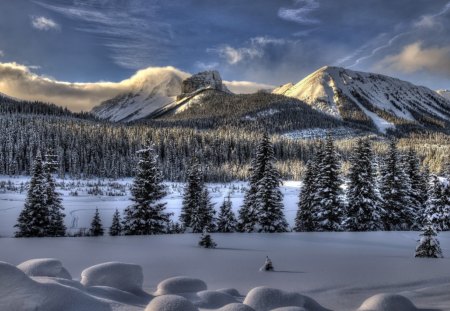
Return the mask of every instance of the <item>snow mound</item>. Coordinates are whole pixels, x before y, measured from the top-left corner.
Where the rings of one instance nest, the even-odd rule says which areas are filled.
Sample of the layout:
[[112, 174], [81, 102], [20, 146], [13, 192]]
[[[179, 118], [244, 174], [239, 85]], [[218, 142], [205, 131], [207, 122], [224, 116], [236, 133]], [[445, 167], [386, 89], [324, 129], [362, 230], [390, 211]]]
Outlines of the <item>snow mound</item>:
[[413, 311], [417, 309], [411, 301], [405, 297], [400, 295], [394, 294], [378, 294], [371, 297], [364, 301], [362, 305], [358, 309], [358, 311]]
[[217, 310], [218, 311], [256, 311], [252, 308], [244, 304], [238, 303], [231, 303]]
[[146, 308], [145, 311], [199, 311], [190, 301], [183, 297], [174, 295], [165, 295], [154, 298]]
[[280, 307], [282, 308], [277, 308], [270, 311], [309, 311], [305, 309], [306, 308], [300, 307]]
[[81, 276], [81, 284], [87, 287], [96, 286], [106, 286], [137, 294], [142, 294], [143, 276], [143, 272], [141, 266], [137, 265], [117, 262], [107, 262], [90, 267], [82, 271]]
[[33, 311], [37, 310], [54, 311], [83, 311], [87, 310], [94, 311], [111, 311], [110, 306], [105, 302], [99, 300], [75, 288], [60, 284], [49, 278], [42, 278], [42, 282], [34, 280], [27, 276], [23, 271], [12, 265], [6, 263], [0, 262], [0, 310], [17, 311]]
[[282, 307], [303, 307], [309, 311], [324, 311], [328, 310], [318, 304], [317, 302], [310, 298], [297, 293], [291, 293], [287, 292], [277, 289], [266, 287], [258, 287], [251, 290], [247, 295], [244, 301], [244, 304], [248, 305], [257, 311], [270, 311], [270, 310]]
[[240, 297], [242, 296], [237, 289], [233, 288], [225, 288], [217, 290], [217, 292], [225, 293], [226, 294], [230, 295], [234, 297]]
[[42, 276], [49, 277], [54, 277], [66, 279], [71, 280], [72, 278], [69, 272], [64, 268], [59, 260], [50, 258], [42, 258], [40, 259], [32, 259], [24, 262], [18, 265], [17, 268], [23, 271], [26, 275], [31, 276], [38, 277]]
[[207, 286], [205, 282], [201, 280], [193, 278], [178, 276], [180, 277], [175, 277], [167, 279], [159, 283], [157, 287], [156, 295], [178, 294], [183, 293], [193, 293], [203, 291], [207, 289]]
[[219, 308], [228, 304], [237, 302], [235, 298], [228, 294], [219, 292], [217, 291], [213, 291], [205, 290], [207, 291], [202, 291], [197, 293], [197, 295], [200, 300], [195, 303], [196, 306], [200, 308], [213, 309]]

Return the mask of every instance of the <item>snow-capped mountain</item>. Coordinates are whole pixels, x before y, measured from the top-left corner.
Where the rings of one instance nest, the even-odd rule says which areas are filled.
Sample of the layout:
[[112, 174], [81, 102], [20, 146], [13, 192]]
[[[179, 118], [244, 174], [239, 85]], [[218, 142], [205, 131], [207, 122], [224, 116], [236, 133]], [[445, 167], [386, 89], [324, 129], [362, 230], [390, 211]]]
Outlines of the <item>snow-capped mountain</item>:
[[450, 90], [437, 90], [436, 92], [443, 97], [450, 100]]
[[225, 85], [223, 85], [220, 75], [217, 71], [206, 71], [190, 76], [177, 70], [170, 68], [166, 68], [162, 71], [160, 70], [153, 75], [148, 75], [128, 92], [117, 96], [100, 104], [100, 105], [93, 108], [91, 112], [98, 117], [112, 121], [132, 121], [144, 118], [151, 115], [164, 113], [175, 108], [179, 109], [183, 108], [198, 95], [207, 90], [215, 90], [223, 92], [229, 92]]
[[273, 93], [295, 98], [302, 100], [316, 109], [343, 120], [367, 125], [383, 133], [390, 129], [405, 126], [420, 126], [447, 127], [450, 120], [450, 100], [443, 98], [430, 89], [394, 78], [378, 74], [354, 71], [336, 67], [327, 66], [316, 71], [294, 85], [290, 83], [275, 89]]

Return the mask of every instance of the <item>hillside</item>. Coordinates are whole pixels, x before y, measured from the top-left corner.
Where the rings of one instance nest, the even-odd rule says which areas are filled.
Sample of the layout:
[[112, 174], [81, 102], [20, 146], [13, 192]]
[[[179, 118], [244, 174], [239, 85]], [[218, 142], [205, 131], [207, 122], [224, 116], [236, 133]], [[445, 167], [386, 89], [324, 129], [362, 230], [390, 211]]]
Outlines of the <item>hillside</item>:
[[396, 129], [400, 130], [417, 129], [421, 128], [448, 131], [450, 116], [450, 101], [438, 95], [433, 91], [425, 87], [419, 86], [394, 78], [378, 74], [353, 71], [337, 67], [323, 67], [294, 85], [292, 83], [281, 86], [273, 91], [274, 94], [279, 94], [298, 99], [305, 102], [314, 108], [337, 118], [355, 123], [364, 124], [377, 130], [382, 133]]

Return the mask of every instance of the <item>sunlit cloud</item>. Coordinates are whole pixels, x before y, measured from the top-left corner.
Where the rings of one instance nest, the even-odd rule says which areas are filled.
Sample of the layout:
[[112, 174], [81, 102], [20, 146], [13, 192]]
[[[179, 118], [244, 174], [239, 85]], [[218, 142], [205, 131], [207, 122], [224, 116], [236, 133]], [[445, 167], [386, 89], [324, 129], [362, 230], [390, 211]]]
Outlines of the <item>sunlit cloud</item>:
[[31, 19], [31, 23], [33, 27], [39, 30], [47, 31], [52, 30], [59, 30], [60, 28], [59, 24], [58, 24], [53, 20], [49, 18], [42, 16], [32, 16]]
[[247, 81], [223, 81], [223, 82], [227, 87], [230, 91], [236, 94], [247, 94], [254, 93], [260, 90], [271, 90], [275, 88], [275, 86], [267, 84], [264, 84]]

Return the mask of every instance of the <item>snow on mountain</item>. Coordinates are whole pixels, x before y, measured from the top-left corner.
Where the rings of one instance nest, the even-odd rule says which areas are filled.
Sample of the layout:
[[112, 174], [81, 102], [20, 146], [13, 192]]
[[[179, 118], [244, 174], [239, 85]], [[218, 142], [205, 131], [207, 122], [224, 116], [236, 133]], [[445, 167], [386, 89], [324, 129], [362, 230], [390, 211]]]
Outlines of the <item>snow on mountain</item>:
[[378, 74], [353, 71], [343, 68], [326, 66], [313, 73], [294, 85], [288, 84], [281, 86], [272, 92], [299, 99], [315, 108], [340, 119], [369, 125], [376, 128], [380, 132], [384, 133], [400, 124], [433, 125], [445, 123], [450, 120], [450, 101], [439, 96], [432, 90], [390, 77]]
[[443, 97], [450, 100], [450, 90], [437, 90], [436, 92]]
[[224, 92], [230, 92], [223, 83], [219, 73], [216, 71], [206, 71], [191, 76], [174, 68], [168, 67], [153, 74], [147, 75], [135, 83], [130, 91], [108, 100], [93, 108], [91, 112], [98, 117], [112, 121], [132, 121], [144, 118], [156, 112], [163, 111], [177, 107], [185, 103], [204, 90], [216, 90]]
[[125, 93], [103, 102], [91, 110], [93, 114], [100, 118], [112, 121], [131, 121], [144, 118], [155, 110], [175, 101], [177, 96], [182, 92], [182, 81], [189, 75], [174, 68], [168, 67], [150, 73], [144, 76], [133, 84], [129, 91]]

